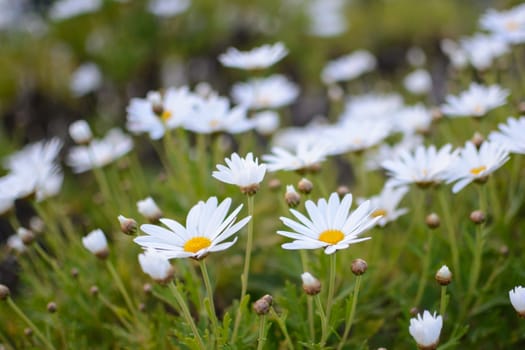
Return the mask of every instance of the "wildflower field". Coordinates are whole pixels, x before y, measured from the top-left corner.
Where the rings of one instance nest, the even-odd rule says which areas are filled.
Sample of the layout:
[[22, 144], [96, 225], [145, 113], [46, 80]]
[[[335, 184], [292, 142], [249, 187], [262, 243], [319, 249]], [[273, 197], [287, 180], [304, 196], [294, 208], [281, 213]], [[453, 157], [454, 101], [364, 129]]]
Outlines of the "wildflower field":
[[525, 343], [525, 163], [525, 7], [520, 1], [386, 0], [271, 0], [265, 1], [155, 0], [0, 0], [0, 349], [22, 349], [524, 349]]

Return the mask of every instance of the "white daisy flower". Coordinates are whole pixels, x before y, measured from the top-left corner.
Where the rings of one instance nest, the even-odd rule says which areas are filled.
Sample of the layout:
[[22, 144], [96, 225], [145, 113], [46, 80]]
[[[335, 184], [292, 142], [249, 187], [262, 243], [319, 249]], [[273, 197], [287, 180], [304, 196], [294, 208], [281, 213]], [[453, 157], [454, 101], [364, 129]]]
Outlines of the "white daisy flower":
[[312, 200], [305, 201], [305, 205], [309, 218], [294, 209], [290, 209], [291, 213], [296, 217], [299, 222], [294, 221], [288, 218], [280, 217], [281, 221], [293, 231], [276, 231], [280, 235], [294, 239], [293, 243], [286, 243], [282, 245], [282, 248], [291, 250], [324, 248], [325, 254], [332, 254], [338, 250], [347, 248], [352, 244], [371, 239], [371, 237], [361, 238], [357, 238], [360, 234], [373, 227], [380, 218], [372, 218], [371, 215], [375, 209], [371, 207], [369, 200], [363, 203], [354, 211], [350, 213], [350, 209], [352, 202], [352, 194], [346, 194], [341, 201], [339, 195], [335, 192], [330, 195], [328, 202], [324, 199], [319, 199], [316, 205]]
[[262, 159], [266, 162], [268, 171], [272, 172], [280, 170], [306, 172], [314, 172], [319, 170], [321, 164], [329, 153], [331, 146], [327, 144], [314, 143], [307, 140], [297, 143], [294, 151], [290, 151], [280, 147], [272, 147], [272, 154], [263, 155]]
[[348, 152], [361, 152], [378, 144], [386, 138], [390, 133], [391, 127], [391, 123], [385, 120], [371, 121], [348, 119], [326, 130], [317, 137], [332, 145], [329, 152], [330, 155], [342, 154]]
[[377, 170], [381, 168], [381, 165], [384, 161], [392, 159], [397, 159], [404, 152], [408, 152], [412, 151], [423, 144], [423, 139], [420, 135], [408, 134], [404, 134], [402, 139], [398, 144], [391, 145], [384, 143], [379, 146], [376, 150], [371, 152], [366, 158], [365, 162], [367, 169], [372, 170]]
[[49, 17], [54, 20], [62, 20], [74, 17], [82, 14], [89, 13], [97, 12], [102, 5], [102, 0], [60, 0], [55, 2], [54, 2], [49, 12]]
[[479, 150], [476, 147], [470, 140], [465, 145], [456, 161], [452, 163], [448, 170], [446, 175], [447, 183], [456, 182], [452, 189], [452, 193], [457, 193], [473, 181], [484, 182], [491, 173], [500, 168], [503, 164], [509, 160], [509, 154], [502, 145], [489, 141], [483, 142]]
[[191, 4], [191, 0], [150, 0], [148, 4], [148, 11], [153, 14], [159, 17], [164, 17], [166, 18], [174, 16], [183, 12], [187, 10]]
[[226, 166], [219, 164], [216, 166], [218, 170], [213, 172], [212, 176], [222, 182], [239, 186], [242, 192], [249, 195], [255, 194], [259, 188], [259, 184], [264, 178], [266, 171], [266, 164], [259, 164], [257, 158], [254, 159], [253, 155], [250, 151], [245, 158], [241, 158], [237, 153], [233, 153], [230, 158], [225, 158]]
[[238, 104], [242, 105], [250, 109], [260, 109], [265, 108], [270, 109], [279, 108], [293, 103], [299, 94], [299, 90], [297, 86], [282, 75], [273, 75], [267, 78], [253, 79], [246, 83], [238, 83], [233, 86], [232, 91], [233, 100]]
[[499, 124], [499, 131], [492, 132], [489, 136], [489, 140], [500, 144], [511, 153], [521, 154], [525, 154], [525, 117], [521, 117], [520, 119], [516, 119], [511, 117], [507, 119], [507, 124]]
[[432, 79], [430, 74], [427, 70], [423, 69], [418, 69], [405, 76], [403, 80], [403, 84], [406, 90], [414, 94], [419, 95], [423, 95], [427, 93], [431, 90], [432, 86]]
[[11, 211], [14, 207], [15, 200], [17, 196], [10, 191], [10, 180], [6, 177], [2, 177], [0, 180], [0, 217], [7, 213]]
[[476, 83], [472, 83], [469, 88], [458, 96], [451, 95], [447, 95], [445, 103], [441, 108], [442, 113], [448, 116], [455, 117], [481, 117], [487, 114], [490, 110], [506, 104], [506, 99], [509, 95], [509, 91], [497, 85], [485, 86]]
[[452, 146], [448, 144], [437, 150], [434, 144], [427, 148], [420, 146], [416, 148], [413, 152], [407, 151], [401, 152], [397, 158], [384, 161], [381, 165], [387, 172], [390, 178], [385, 186], [392, 187], [397, 187], [414, 183], [421, 187], [426, 187], [438, 184], [445, 180], [446, 173], [457, 156], [458, 150], [452, 151]]
[[133, 143], [132, 139], [118, 128], [114, 128], [102, 139], [94, 139], [88, 146], [76, 146], [71, 148], [67, 157], [66, 162], [69, 166], [73, 168], [73, 172], [80, 173], [87, 171], [95, 167], [102, 167], [110, 163], [128, 153], [133, 147]]
[[158, 139], [162, 138], [166, 130], [173, 129], [182, 126], [186, 119], [192, 116], [198, 104], [202, 102], [201, 98], [189, 91], [188, 87], [184, 86], [179, 88], [167, 88], [164, 94], [153, 91], [148, 93], [146, 99], [138, 98], [132, 98], [127, 109], [127, 129], [134, 134], [148, 133], [151, 139]]
[[251, 120], [252, 120], [255, 126], [255, 130], [259, 133], [263, 135], [270, 135], [276, 131], [279, 127], [280, 123], [280, 118], [278, 113], [274, 111], [264, 111], [254, 114]]
[[516, 286], [516, 287], [509, 291], [509, 298], [511, 302], [512, 305], [516, 311], [521, 317], [525, 317], [525, 288], [521, 286]]
[[226, 217], [231, 204], [231, 198], [226, 198], [219, 205], [216, 197], [211, 197], [205, 202], [201, 201], [190, 209], [186, 221], [186, 227], [171, 219], [163, 218], [159, 220], [169, 229], [160, 226], [148, 224], [142, 225], [140, 229], [148, 235], [136, 237], [135, 242], [145, 248], [151, 248], [164, 255], [167, 259], [176, 258], [187, 258], [202, 259], [211, 252], [221, 251], [229, 248], [236, 242], [237, 236], [232, 241], [222, 243], [233, 235], [247, 224], [251, 217], [247, 217], [234, 224], [236, 217], [243, 205], [238, 206], [230, 215]]
[[109, 251], [106, 237], [104, 233], [101, 229], [97, 229], [90, 232], [89, 234], [82, 238], [82, 243], [86, 249], [101, 259], [105, 259], [109, 255]]
[[375, 94], [371, 93], [371, 94], [352, 96], [345, 106], [345, 109], [340, 119], [343, 121], [347, 119], [366, 120], [373, 121], [383, 119], [389, 119], [393, 113], [403, 107], [403, 100], [401, 96], [397, 94]]
[[451, 39], [445, 38], [440, 42], [440, 47], [442, 51], [449, 59], [451, 63], [454, 68], [461, 69], [468, 65], [468, 55], [461, 46], [461, 45]]
[[103, 80], [103, 76], [99, 68], [95, 63], [89, 62], [90, 63], [85, 63], [78, 67], [73, 73], [71, 77], [70, 84], [70, 89], [74, 96], [79, 97], [83, 96], [100, 88]]
[[174, 269], [167, 258], [162, 254], [152, 249], [148, 249], [143, 253], [139, 254], [138, 257], [139, 263], [144, 273], [148, 274], [151, 278], [157, 282], [161, 283], [165, 283], [170, 281], [175, 273]]
[[422, 317], [419, 313], [416, 318], [411, 318], [410, 321], [409, 332], [416, 342], [420, 349], [428, 349], [426, 350], [436, 349], [438, 344], [443, 321], [441, 315], [431, 314], [426, 310], [425, 310]]
[[412, 134], [416, 133], [425, 134], [429, 131], [432, 123], [432, 115], [431, 111], [421, 104], [418, 104], [414, 106], [408, 106], [401, 109], [394, 113], [394, 118], [395, 120], [394, 125], [394, 129], [403, 133], [404, 134]]
[[218, 132], [226, 132], [234, 134], [241, 133], [254, 128], [254, 123], [246, 117], [246, 110], [244, 106], [237, 106], [230, 109], [230, 103], [227, 98], [216, 96], [212, 96], [207, 99], [203, 100], [196, 106], [195, 110], [191, 113], [190, 118], [185, 119], [184, 126], [185, 128], [196, 133], [207, 134]]
[[78, 144], [88, 144], [93, 137], [91, 129], [89, 125], [86, 120], [78, 120], [70, 124], [68, 129], [70, 137]]
[[137, 207], [137, 211], [146, 218], [151, 221], [157, 221], [163, 214], [161, 210], [156, 203], [152, 197], [147, 197], [146, 199], [140, 200], [136, 203]]
[[345, 15], [345, 5], [348, 3], [344, 0], [311, 0], [307, 6], [307, 11], [310, 20], [309, 33], [312, 35], [319, 37], [330, 37], [337, 36], [345, 32], [348, 28], [348, 21]]
[[491, 68], [494, 60], [509, 52], [509, 48], [507, 44], [499, 38], [492, 35], [478, 33], [471, 37], [463, 38], [460, 42], [461, 46], [466, 54], [468, 59], [472, 66], [479, 70], [485, 70]]
[[341, 81], [349, 81], [375, 69], [376, 65], [376, 58], [369, 52], [365, 50], [357, 50], [350, 54], [341, 57], [335, 60], [328, 62], [321, 72], [322, 81], [326, 84], [332, 84]]
[[267, 44], [253, 49], [249, 51], [240, 51], [235, 48], [231, 47], [224, 53], [219, 56], [219, 60], [224, 66], [229, 67], [247, 70], [263, 69], [271, 66], [287, 55], [288, 51], [282, 42], [278, 42], [272, 45]]
[[14, 251], [18, 253], [22, 253], [26, 251], [28, 249], [22, 240], [22, 239], [18, 234], [14, 234], [10, 236], [9, 236], [6, 242], [6, 244], [9, 249]]
[[[383, 227], [389, 222], [395, 221], [399, 217], [407, 213], [409, 209], [403, 208], [397, 208], [400, 202], [409, 190], [409, 188], [405, 186], [394, 188], [385, 186], [380, 194], [369, 198], [371, 207], [376, 208], [371, 214], [372, 217], [379, 217], [377, 224], [382, 227]], [[358, 203], [364, 202], [364, 199], [359, 199]]]
[[481, 17], [480, 22], [482, 28], [488, 30], [498, 37], [507, 42], [513, 44], [525, 43], [525, 4], [522, 4], [505, 11], [497, 11], [493, 9], [490, 9]]

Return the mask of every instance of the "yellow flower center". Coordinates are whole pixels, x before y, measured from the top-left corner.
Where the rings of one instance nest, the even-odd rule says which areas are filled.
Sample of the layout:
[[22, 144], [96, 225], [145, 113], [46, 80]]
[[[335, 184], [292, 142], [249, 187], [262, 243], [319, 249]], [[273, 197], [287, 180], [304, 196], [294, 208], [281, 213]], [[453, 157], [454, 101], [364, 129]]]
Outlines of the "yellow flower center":
[[376, 217], [382, 216], [386, 216], [387, 215], [387, 211], [383, 209], [378, 209], [373, 212], [372, 212], [371, 216], [375, 218]]
[[517, 21], [512, 20], [505, 23], [505, 28], [509, 31], [514, 32], [512, 31], [517, 31], [519, 28], [519, 23], [518, 25]]
[[476, 105], [474, 108], [474, 112], [477, 114], [483, 114], [485, 113], [485, 109], [480, 105]]
[[172, 117], [172, 112], [171, 112], [168, 110], [164, 110], [161, 115], [162, 116], [160, 116], [163, 121], [166, 122]]
[[334, 230], [331, 229], [324, 231], [320, 234], [318, 239], [323, 242], [330, 244], [335, 244], [341, 241], [345, 236], [343, 232], [339, 230]]
[[479, 167], [478, 167], [470, 169], [470, 173], [473, 175], [477, 175], [476, 176], [480, 174], [481, 173], [486, 170], [486, 166], [481, 166]]
[[218, 120], [214, 119], [213, 119], [209, 121], [209, 124], [210, 128], [214, 129], [218, 127], [220, 124]]
[[195, 253], [201, 250], [210, 246], [212, 242], [211, 241], [211, 240], [205, 237], [193, 237], [184, 244], [184, 251], [188, 252]]

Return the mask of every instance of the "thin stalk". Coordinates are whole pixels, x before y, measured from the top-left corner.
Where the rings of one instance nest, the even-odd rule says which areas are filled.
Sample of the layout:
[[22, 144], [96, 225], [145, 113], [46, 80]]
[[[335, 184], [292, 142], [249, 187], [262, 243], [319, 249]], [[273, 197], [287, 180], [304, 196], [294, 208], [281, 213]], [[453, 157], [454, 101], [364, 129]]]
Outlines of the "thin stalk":
[[208, 310], [209, 316], [212, 324], [213, 330], [213, 334], [216, 334], [218, 330], [218, 321], [214, 304], [213, 295], [213, 291], [210, 280], [206, 265], [204, 259], [198, 261], [199, 262], [205, 286], [207, 292], [207, 296], [210, 304], [210, 310]]
[[430, 268], [432, 251], [433, 232], [428, 232], [427, 251], [425, 255], [424, 253], [424, 258], [423, 265], [417, 292], [413, 305], [416, 307], [418, 306], [423, 296], [424, 290], [426, 286], [426, 283], [428, 279], [428, 273]]
[[342, 339], [341, 340], [337, 349], [339, 350], [342, 349], [350, 332], [353, 322], [355, 316], [355, 312], [358, 298], [362, 276], [360, 275], [358, 276], [357, 276], [354, 288], [354, 292], [352, 298], [352, 303], [350, 311], [351, 312], [347, 315], [345, 327]]
[[336, 269], [336, 255], [335, 253], [330, 255], [330, 265], [329, 280], [327, 300], [326, 309], [326, 317], [328, 322], [330, 322], [331, 310], [333, 305], [333, 301], [335, 289]]
[[313, 174], [312, 179], [313, 177], [316, 187], [318, 187], [322, 197], [328, 197], [328, 192], [322, 178], [316, 173], [317, 174]]
[[[448, 233], [449, 241], [451, 252], [453, 265], [455, 272], [456, 276], [461, 276], [460, 270], [459, 257], [459, 253], [457, 245], [456, 237], [453, 224], [451, 214], [448, 205], [444, 190], [440, 188], [438, 195], [442, 209], [447, 232]], [[461, 284], [461, 280], [462, 279], [458, 278], [458, 284], [462, 285]]]
[[476, 234], [475, 249], [473, 259], [468, 288], [467, 299], [465, 303], [465, 308], [467, 308], [474, 297], [474, 293], [478, 282], [482, 264], [482, 258], [484, 242], [482, 225], [478, 225], [476, 229]]
[[445, 315], [446, 309], [448, 303], [447, 301], [447, 297], [446, 290], [447, 292], [447, 287], [446, 285], [442, 285], [441, 288], [440, 307], [440, 314], [444, 319]]
[[[286, 325], [286, 323], [278, 316], [273, 307], [270, 308], [270, 313], [272, 316], [276, 321], [279, 327], [283, 333], [285, 337], [287, 345], [290, 350], [294, 350], [294, 347], [288, 332]], [[310, 299], [311, 301], [311, 298], [307, 298]]]
[[207, 135], [203, 134], [197, 134], [197, 158], [199, 163], [198, 167], [200, 171], [200, 178], [199, 195], [205, 192], [207, 180], [209, 176], [209, 172], [207, 159], [206, 146], [206, 141]]
[[325, 346], [326, 340], [328, 336], [328, 324], [327, 320], [320, 298], [319, 294], [318, 294], [314, 296], [316, 304], [319, 314], [319, 316], [321, 320], [321, 333], [322, 331], [321, 337], [320, 344], [319, 344], [321, 348]]
[[254, 216], [253, 218], [254, 210], [254, 197], [249, 195], [247, 196], [248, 206], [248, 211], [251, 218], [248, 224], [248, 230], [246, 246], [243, 272], [241, 278], [241, 295], [239, 301], [239, 307], [237, 310], [235, 322], [231, 340], [232, 343], [235, 342], [242, 317], [242, 313], [243, 311], [241, 307], [242, 302], [247, 292], [247, 288], [248, 284], [250, 267], [252, 246], [253, 246], [253, 228]]
[[257, 350], [262, 350], [266, 341], [266, 314], [260, 316], [259, 327], [259, 334]]
[[171, 282], [168, 286], [169, 286], [170, 290], [173, 294], [187, 323], [188, 323], [193, 332], [193, 334], [197, 341], [199, 345], [200, 349], [206, 349], [204, 342], [194, 321], [192, 317], [188, 307], [183, 297], [175, 283]]
[[111, 259], [106, 259], [106, 265], [114, 281], [122, 295], [124, 299], [126, 304], [132, 315], [136, 316], [136, 310], [130, 297], [122, 281], [119, 276], [110, 260]]
[[114, 314], [126, 328], [131, 331], [133, 328], [131, 324], [124, 318], [123, 313], [118, 310], [107, 298], [100, 294], [100, 291], [97, 297], [108, 309], [110, 309]]
[[[312, 298], [307, 297], [307, 301], [308, 323], [310, 335], [310, 340], [313, 341], [315, 337], [314, 317], [313, 302]], [[300, 250], [300, 254], [303, 271], [305, 272], [309, 271], [308, 264], [308, 258], [307, 251], [305, 250]]]
[[18, 308], [18, 306], [14, 303], [10, 297], [6, 298], [7, 303], [16, 314], [33, 330], [36, 335], [48, 349], [55, 349], [55, 348], [49, 340], [36, 326], [25, 314], [22, 310]]

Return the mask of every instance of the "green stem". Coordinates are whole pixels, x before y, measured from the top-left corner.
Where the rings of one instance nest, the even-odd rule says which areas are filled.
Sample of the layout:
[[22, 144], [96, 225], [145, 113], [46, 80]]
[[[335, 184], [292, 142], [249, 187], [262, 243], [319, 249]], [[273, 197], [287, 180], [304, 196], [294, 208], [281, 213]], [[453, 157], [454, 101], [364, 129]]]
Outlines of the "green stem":
[[478, 225], [476, 229], [476, 236], [475, 249], [473, 258], [472, 269], [470, 275], [467, 298], [464, 304], [466, 310], [469, 306], [469, 305], [474, 297], [475, 292], [481, 270], [482, 262], [482, 258], [484, 242], [483, 231], [483, 225]]
[[257, 350], [262, 350], [266, 341], [266, 316], [265, 314], [260, 316], [259, 329], [259, 334]]
[[119, 276], [110, 260], [111, 259], [106, 259], [106, 265], [114, 281], [122, 295], [124, 299], [126, 304], [132, 315], [136, 316], [136, 312], [137, 312], [127, 291], [122, 281]]
[[114, 314], [126, 328], [130, 331], [133, 329], [132, 325], [125, 319], [122, 312], [105, 297], [99, 293], [97, 297], [108, 309], [110, 309]]
[[329, 282], [327, 299], [326, 312], [326, 317], [328, 322], [330, 322], [331, 311], [332, 307], [335, 289], [336, 267], [336, 254], [334, 253], [330, 255], [330, 263]]
[[319, 294], [315, 295], [315, 300], [321, 322], [321, 329], [322, 333], [321, 336], [320, 344], [319, 344], [321, 348], [325, 345], [328, 334], [327, 330], [328, 328], [328, 324], [327, 320], [320, 298]]
[[250, 267], [252, 246], [253, 246], [253, 228], [254, 216], [253, 218], [254, 210], [254, 196], [247, 196], [249, 217], [250, 216], [252, 217], [248, 223], [248, 230], [246, 246], [243, 272], [241, 278], [241, 295], [239, 301], [239, 307], [237, 310], [236, 316], [231, 342], [235, 342], [242, 317], [242, 313], [243, 311], [241, 307], [244, 298], [247, 292], [247, 288], [248, 284]]
[[423, 296], [424, 291], [428, 277], [428, 272], [430, 268], [432, 251], [433, 232], [429, 232], [428, 234], [427, 251], [425, 255], [424, 253], [424, 258], [423, 265], [417, 292], [414, 303], [413, 305], [417, 308]]
[[447, 296], [446, 292], [447, 290], [447, 286], [442, 284], [441, 289], [440, 308], [440, 314], [444, 319], [445, 315], [446, 309], [448, 303], [447, 300]]
[[33, 330], [36, 335], [44, 344], [48, 349], [55, 349], [55, 348], [52, 344], [44, 335], [35, 325], [24, 313], [12, 300], [9, 296], [6, 300], [8, 302], [7, 303], [16, 314]]
[[[272, 316], [276, 321], [279, 327], [283, 333], [285, 337], [287, 344], [287, 345], [290, 350], [294, 350], [294, 347], [288, 332], [286, 325], [286, 323], [278, 316], [273, 307], [270, 308], [270, 313]], [[310, 299], [311, 301], [311, 298], [307, 298]]]
[[[310, 335], [310, 339], [313, 343], [315, 337], [314, 317], [313, 302], [312, 298], [307, 298], [308, 323]], [[303, 271], [305, 272], [309, 271], [308, 264], [308, 258], [307, 251], [305, 250], [300, 250], [300, 254]]]
[[352, 298], [352, 302], [351, 309], [349, 315], [347, 315], [345, 327], [342, 339], [341, 340], [337, 349], [339, 350], [342, 349], [350, 332], [353, 322], [355, 316], [355, 312], [357, 303], [362, 276], [360, 275], [356, 277], [356, 282], [354, 288], [354, 292]]
[[170, 290], [173, 294], [186, 321], [189, 325], [193, 332], [193, 334], [197, 341], [199, 345], [200, 349], [206, 349], [205, 345], [201, 337], [198, 329], [192, 317], [188, 307], [181, 293], [175, 283], [171, 282], [169, 285]]
[[207, 294], [210, 306], [208, 311], [210, 319], [212, 324], [213, 330], [213, 334], [217, 334], [218, 328], [218, 321], [214, 304], [213, 295], [213, 291], [210, 280], [206, 265], [204, 259], [198, 261], [199, 262]]
[[[445, 195], [444, 189], [439, 189], [439, 198], [443, 213], [447, 232], [448, 233], [449, 241], [451, 252], [453, 265], [456, 276], [461, 276], [460, 270], [459, 257], [459, 253], [451, 215]], [[459, 285], [461, 285], [461, 278], [457, 279]]]

